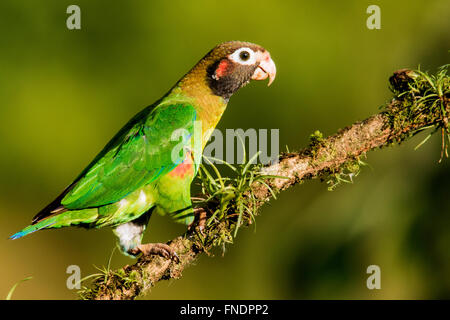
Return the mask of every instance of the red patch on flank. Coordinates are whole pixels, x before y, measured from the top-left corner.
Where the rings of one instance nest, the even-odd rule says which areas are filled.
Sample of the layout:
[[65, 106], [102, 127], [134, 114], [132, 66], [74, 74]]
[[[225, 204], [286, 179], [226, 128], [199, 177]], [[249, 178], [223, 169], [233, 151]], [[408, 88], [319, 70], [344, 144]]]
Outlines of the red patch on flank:
[[229, 65], [229, 63], [227, 59], [223, 59], [219, 64], [215, 72], [215, 74], [217, 78], [220, 78], [227, 73], [227, 69]]
[[184, 178], [187, 174], [192, 176], [193, 172], [193, 161], [190, 153], [188, 152], [185, 159], [182, 163], [178, 165], [170, 172], [169, 173], [170, 176], [180, 178]]

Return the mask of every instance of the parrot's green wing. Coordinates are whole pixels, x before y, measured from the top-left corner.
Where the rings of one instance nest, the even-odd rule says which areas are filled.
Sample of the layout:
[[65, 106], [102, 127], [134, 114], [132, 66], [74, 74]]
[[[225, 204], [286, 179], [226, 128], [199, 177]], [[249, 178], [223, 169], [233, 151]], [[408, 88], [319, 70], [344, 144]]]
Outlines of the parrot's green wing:
[[[150, 107], [135, 116], [111, 141], [89, 166], [83, 172], [70, 187], [69, 191], [63, 197], [60, 202], [63, 207], [70, 210], [90, 208], [106, 205], [119, 201], [127, 195], [170, 171], [183, 160], [182, 152], [173, 152], [174, 148], [190, 147], [190, 137], [193, 133], [196, 114], [194, 107], [188, 104], [178, 103], [177, 104], [161, 105], [154, 108]], [[185, 136], [172, 141], [173, 134], [176, 129], [184, 129]]]

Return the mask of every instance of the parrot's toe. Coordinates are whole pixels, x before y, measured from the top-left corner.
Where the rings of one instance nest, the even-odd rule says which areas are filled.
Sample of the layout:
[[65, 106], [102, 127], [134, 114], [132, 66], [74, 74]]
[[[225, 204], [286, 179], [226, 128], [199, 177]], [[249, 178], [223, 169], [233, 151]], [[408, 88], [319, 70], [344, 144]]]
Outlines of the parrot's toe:
[[196, 223], [198, 226], [198, 230], [202, 235], [206, 225], [206, 223], [207, 213], [205, 209], [201, 207], [194, 209], [195, 220], [188, 226], [188, 230], [191, 230], [195, 225]]
[[178, 263], [179, 262], [179, 258], [175, 251], [168, 245], [163, 243], [149, 243], [147, 244], [142, 244], [130, 250], [129, 249], [129, 253], [136, 256], [142, 253], [144, 256], [153, 255], [158, 255], [167, 259], [169, 259], [173, 260]]

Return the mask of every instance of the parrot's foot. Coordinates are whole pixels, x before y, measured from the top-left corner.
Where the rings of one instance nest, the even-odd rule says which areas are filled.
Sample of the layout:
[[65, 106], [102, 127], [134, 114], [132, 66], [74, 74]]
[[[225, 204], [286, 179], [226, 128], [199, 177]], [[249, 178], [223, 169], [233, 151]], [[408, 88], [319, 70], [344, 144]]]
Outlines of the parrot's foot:
[[179, 258], [175, 251], [168, 245], [163, 243], [149, 243], [147, 244], [142, 244], [130, 250], [129, 249], [129, 253], [136, 256], [141, 253], [145, 256], [152, 255], [158, 255], [167, 259], [169, 259], [173, 260], [178, 263], [179, 262]]
[[191, 230], [193, 226], [197, 223], [198, 224], [198, 228], [201, 233], [203, 233], [203, 229], [204, 231], [206, 225], [206, 221], [207, 213], [205, 209], [201, 207], [197, 208], [194, 208], [194, 215], [196, 220], [190, 224], [189, 223], [188, 230]]

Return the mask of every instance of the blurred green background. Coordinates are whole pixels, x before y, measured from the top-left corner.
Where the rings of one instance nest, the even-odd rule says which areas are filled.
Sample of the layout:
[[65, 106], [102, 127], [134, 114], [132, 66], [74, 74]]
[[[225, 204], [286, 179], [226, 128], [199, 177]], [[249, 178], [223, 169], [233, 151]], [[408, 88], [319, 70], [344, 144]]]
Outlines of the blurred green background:
[[[327, 134], [377, 112], [382, 104], [389, 100], [388, 78], [396, 69], [421, 67], [432, 72], [450, 60], [450, 1], [225, 1], [45, 1], [3, 0], [0, 4], [0, 214], [2, 221], [0, 228], [0, 295], [6, 295], [14, 283], [32, 274], [33, 280], [21, 284], [12, 297], [18, 299], [75, 299], [76, 293], [66, 288], [67, 265], [79, 265], [83, 276], [96, 272], [94, 265], [105, 266], [116, 241], [110, 229], [91, 231], [75, 228], [40, 232], [16, 241], [6, 239], [29, 223], [32, 216], [57, 195], [92, 159], [119, 128], [137, 112], [160, 97], [213, 46], [226, 40], [244, 40], [261, 44], [270, 51], [278, 69], [277, 79], [269, 89], [265, 83], [252, 83], [232, 98], [218, 128], [280, 128], [280, 148], [300, 149], [307, 144], [309, 135], [318, 129]], [[242, 230], [223, 258], [218, 250], [214, 258], [204, 257], [185, 271], [182, 280], [159, 283], [145, 299], [339, 299], [450, 298], [450, 159], [438, 164], [440, 153], [440, 134], [416, 151], [412, 150], [427, 134], [421, 134], [401, 146], [368, 153], [371, 168], [365, 168], [353, 185], [344, 185], [329, 193], [325, 184], [315, 181], [288, 190], [264, 208], [254, 227]], [[185, 228], [164, 217], [153, 216], [145, 241], [166, 241], [183, 232]], [[81, 30], [66, 29], [66, 9], [71, 3], [81, 6]], [[381, 7], [381, 30], [368, 30], [366, 8], [373, 3]], [[381, 290], [368, 290], [366, 268], [373, 263], [381, 267]], [[117, 253], [112, 257], [112, 267], [117, 268], [134, 261]]]

